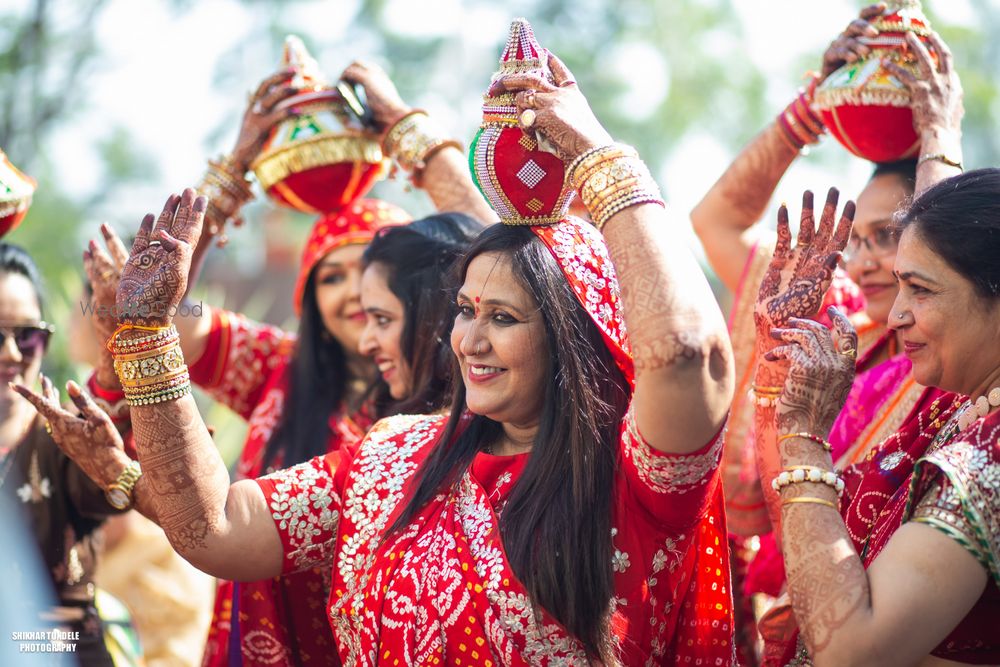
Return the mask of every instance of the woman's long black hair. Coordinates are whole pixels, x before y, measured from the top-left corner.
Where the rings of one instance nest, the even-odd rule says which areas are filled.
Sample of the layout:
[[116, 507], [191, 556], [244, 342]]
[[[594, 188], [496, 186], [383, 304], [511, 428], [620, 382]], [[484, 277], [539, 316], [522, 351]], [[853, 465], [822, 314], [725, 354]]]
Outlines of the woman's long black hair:
[[384, 228], [370, 243], [363, 256], [363, 265], [379, 264], [386, 272], [389, 290], [404, 304], [403, 325], [400, 348], [411, 372], [411, 390], [408, 398], [392, 403], [385, 381], [379, 378], [372, 389], [382, 413], [407, 413], [424, 414], [434, 412], [449, 404], [452, 387], [452, 354], [448, 343], [457, 308], [447, 283], [455, 263], [467, 250], [472, 240], [482, 228], [475, 219], [460, 213], [443, 213], [426, 217], [403, 226]]
[[297, 340], [286, 371], [288, 394], [279, 421], [266, 445], [263, 461], [263, 470], [279, 461], [284, 468], [326, 454], [331, 433], [330, 420], [344, 411], [343, 403], [349, 381], [346, 351], [337, 339], [327, 334], [315, 296], [315, 269], [305, 285]]
[[[544, 318], [547, 358], [538, 360], [548, 366], [539, 428], [528, 461], [501, 514], [500, 530], [507, 557], [516, 575], [524, 583], [534, 603], [545, 609], [581, 642], [590, 655], [608, 662], [612, 658], [608, 628], [609, 603], [613, 594], [611, 507], [621, 425], [630, 397], [630, 388], [593, 321], [576, 299], [552, 254], [530, 229], [497, 224], [484, 231], [470, 249], [459, 268], [458, 282], [463, 282], [471, 260], [483, 253], [499, 253], [507, 257], [523, 288], [534, 297]], [[464, 383], [457, 384], [451, 414], [440, 441], [416, 475], [417, 482], [403, 512], [390, 531], [403, 529], [429, 500], [443, 488], [454, 488], [480, 449], [502, 437], [502, 425], [482, 415], [473, 416], [464, 430], [458, 431], [466, 410]]]

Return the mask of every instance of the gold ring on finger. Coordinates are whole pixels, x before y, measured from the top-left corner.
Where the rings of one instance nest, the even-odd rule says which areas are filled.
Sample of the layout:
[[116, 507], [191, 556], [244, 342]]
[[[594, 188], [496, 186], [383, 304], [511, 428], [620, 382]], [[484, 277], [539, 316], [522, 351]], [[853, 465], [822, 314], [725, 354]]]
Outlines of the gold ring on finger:
[[856, 360], [857, 356], [857, 349], [853, 347], [849, 347], [844, 349], [842, 353], [847, 357], [852, 360]]
[[46, 421], [44, 427], [45, 425], [45, 429], [49, 435], [52, 435], [52, 429], [51, 424], [47, 421]]
[[526, 109], [521, 112], [519, 119], [522, 126], [526, 128], [530, 128], [534, 125], [536, 118], [536, 114], [534, 110], [530, 109]]
[[524, 99], [525, 106], [532, 108], [536, 107], [535, 100], [535, 90], [529, 90], [525, 92]]

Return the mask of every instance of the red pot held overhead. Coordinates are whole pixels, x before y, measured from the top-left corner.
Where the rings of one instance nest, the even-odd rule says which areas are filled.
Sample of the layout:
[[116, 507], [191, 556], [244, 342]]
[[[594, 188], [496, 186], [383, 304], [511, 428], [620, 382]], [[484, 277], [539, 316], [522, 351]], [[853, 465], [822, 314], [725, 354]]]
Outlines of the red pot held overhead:
[[[559, 157], [541, 148], [535, 137], [522, 131], [518, 124], [518, 112], [513, 93], [505, 92], [498, 95], [484, 94], [483, 120], [470, 148], [470, 165], [474, 181], [494, 210], [506, 224], [547, 224], [557, 222], [566, 216], [574, 191], [564, 177], [566, 166]], [[533, 72], [553, 82], [547, 63], [548, 53], [538, 43], [528, 22], [521, 17], [512, 23], [507, 43], [500, 59], [500, 69], [494, 77], [520, 72]]]
[[18, 226], [26, 214], [31, 202], [36, 186], [36, 182], [18, 170], [9, 160], [5, 153], [0, 149], [0, 238]]
[[905, 33], [914, 32], [926, 45], [930, 25], [918, 0], [888, 0], [886, 11], [872, 22], [880, 35], [867, 41], [872, 53], [867, 57], [854, 63], [849, 63], [834, 72], [816, 89], [814, 104], [831, 134], [853, 154], [874, 162], [887, 162], [916, 157], [919, 150], [919, 138], [913, 127], [913, 119], [908, 91], [883, 65], [883, 60], [890, 60], [920, 76], [919, 70], [905, 40]]
[[290, 36], [286, 39], [283, 62], [284, 67], [294, 67], [297, 71], [291, 83], [305, 91], [283, 102], [280, 107], [297, 109], [295, 115], [279, 124], [272, 132], [261, 153], [251, 166], [261, 186], [276, 203], [305, 212], [327, 214], [339, 211], [367, 193], [385, 173], [383, 157], [378, 137], [359, 122], [358, 100], [347, 100], [342, 92], [325, 84], [318, 72], [318, 66], [297, 37]]

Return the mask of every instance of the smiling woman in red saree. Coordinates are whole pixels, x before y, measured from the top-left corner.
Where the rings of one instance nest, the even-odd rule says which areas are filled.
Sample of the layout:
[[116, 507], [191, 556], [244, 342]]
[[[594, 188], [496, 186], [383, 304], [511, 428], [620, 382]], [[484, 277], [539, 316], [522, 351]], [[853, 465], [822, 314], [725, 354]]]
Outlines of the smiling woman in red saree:
[[[758, 372], [757, 381], [783, 387], [777, 406], [759, 406], [756, 417], [759, 428], [758, 456], [775, 517], [779, 516], [791, 600], [800, 631], [770, 645], [768, 655], [779, 665], [998, 664], [1000, 655], [996, 629], [1000, 620], [1000, 352], [993, 343], [1000, 329], [1000, 276], [994, 259], [1000, 251], [1000, 169], [983, 169], [942, 181], [919, 196], [900, 219], [901, 237], [894, 270], [901, 286], [889, 322], [899, 335], [917, 381], [936, 389], [938, 397], [877, 447], [865, 461], [845, 471], [842, 495], [822, 438], [850, 387], [858, 337], [844, 316], [834, 312], [834, 331], [796, 317], [770, 321], [776, 341]], [[783, 279], [780, 288], [761, 288], [757, 313], [779, 312], [775, 306], [792, 293]], [[768, 269], [775, 287], [780, 264], [808, 252], [808, 244]], [[807, 308], [789, 308], [785, 314], [809, 314]]]

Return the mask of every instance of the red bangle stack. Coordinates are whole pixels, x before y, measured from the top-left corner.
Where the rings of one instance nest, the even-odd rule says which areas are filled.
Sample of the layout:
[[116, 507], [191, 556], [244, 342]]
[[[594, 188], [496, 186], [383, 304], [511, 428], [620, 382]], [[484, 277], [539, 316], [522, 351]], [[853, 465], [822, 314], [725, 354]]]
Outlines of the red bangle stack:
[[811, 108], [813, 94], [819, 79], [814, 77], [808, 87], [799, 91], [799, 95], [777, 116], [776, 121], [782, 136], [791, 149], [798, 151], [802, 150], [805, 146], [817, 143], [826, 130], [821, 118]]

